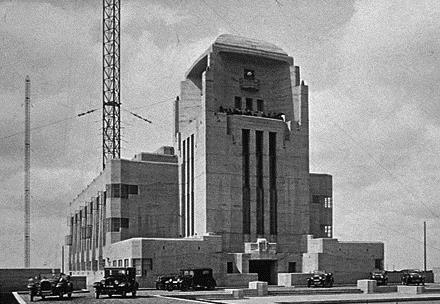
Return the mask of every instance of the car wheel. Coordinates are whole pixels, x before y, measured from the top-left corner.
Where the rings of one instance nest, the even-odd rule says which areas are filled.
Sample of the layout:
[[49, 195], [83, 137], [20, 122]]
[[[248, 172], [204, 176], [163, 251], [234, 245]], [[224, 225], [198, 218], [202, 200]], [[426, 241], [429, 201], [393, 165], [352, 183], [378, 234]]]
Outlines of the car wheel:
[[63, 297], [63, 293], [60, 293], [59, 296], [60, 299], [64, 298]]
[[98, 299], [99, 299], [100, 293], [97, 291], [95, 291], [95, 298]]
[[133, 290], [132, 293], [132, 297], [136, 297], [136, 290]]
[[31, 292], [30, 297], [30, 301], [33, 302], [34, 298], [34, 296]]
[[72, 293], [70, 292], [67, 294], [69, 299], [71, 299], [72, 295]]
[[126, 291], [123, 291], [121, 294], [121, 296], [125, 298], [126, 296]]
[[110, 297], [111, 299], [112, 295], [111, 292], [110, 294], [109, 292], [108, 297]]
[[173, 286], [171, 285], [167, 285], [166, 288], [167, 291], [173, 291]]
[[45, 296], [43, 295], [41, 295], [42, 300], [46, 299], [45, 298]]

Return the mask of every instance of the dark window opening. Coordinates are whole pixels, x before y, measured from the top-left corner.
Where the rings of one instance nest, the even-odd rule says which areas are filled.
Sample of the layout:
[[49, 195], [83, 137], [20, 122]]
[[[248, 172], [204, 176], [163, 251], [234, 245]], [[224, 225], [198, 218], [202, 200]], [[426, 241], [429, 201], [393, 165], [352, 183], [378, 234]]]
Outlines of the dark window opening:
[[233, 273], [233, 263], [231, 262], [227, 262], [227, 273]]
[[256, 218], [257, 216], [256, 222], [257, 226], [256, 229], [257, 235], [264, 235], [264, 201], [263, 178], [263, 131], [256, 131], [255, 152], [256, 150], [256, 202], [257, 206], [256, 211]]
[[262, 100], [257, 100], [257, 111], [264, 112], [264, 101]]
[[276, 183], [277, 177], [277, 170], [276, 147], [276, 132], [270, 132], [269, 135], [269, 186], [270, 216], [270, 234], [275, 235], [277, 234], [277, 181]]
[[289, 262], [288, 265], [288, 272], [291, 273], [296, 273], [296, 262]]
[[253, 109], [253, 102], [252, 98], [246, 98], [246, 110], [248, 110], [252, 111]]
[[379, 270], [383, 270], [384, 268], [383, 263], [383, 259], [375, 259], [375, 268]]
[[241, 97], [237, 96], [235, 96], [234, 103], [234, 108], [239, 109], [243, 108], [242, 107], [242, 102]]
[[312, 198], [312, 203], [316, 204], [320, 204], [321, 202], [321, 197], [318, 195], [313, 195]]
[[249, 171], [250, 163], [249, 147], [250, 139], [250, 129], [243, 129], [242, 132], [242, 192], [243, 190], [242, 196], [243, 230], [243, 234], [250, 234], [250, 169]]
[[255, 78], [255, 71], [253, 70], [248, 69], [244, 69], [244, 78], [247, 80], [254, 80]]

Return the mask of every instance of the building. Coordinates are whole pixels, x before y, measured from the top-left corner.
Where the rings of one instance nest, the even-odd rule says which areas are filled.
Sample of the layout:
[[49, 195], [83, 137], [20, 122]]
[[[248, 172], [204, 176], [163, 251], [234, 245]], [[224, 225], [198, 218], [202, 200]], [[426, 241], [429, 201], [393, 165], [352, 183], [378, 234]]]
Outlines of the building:
[[[329, 239], [334, 244], [341, 244], [332, 238], [332, 179], [331, 175], [310, 173], [309, 156], [308, 88], [300, 78], [300, 70], [291, 57], [278, 47], [269, 43], [231, 35], [221, 35], [190, 68], [181, 84], [181, 93], [175, 104], [175, 156], [168, 147], [159, 154], [142, 154], [133, 160], [112, 160], [111, 164], [72, 204], [70, 222], [72, 239], [69, 260], [75, 273], [99, 271], [104, 265], [136, 266], [142, 285], [151, 285], [157, 275], [175, 271], [183, 267], [212, 267], [220, 285], [239, 285], [255, 279], [276, 283], [278, 273], [317, 270], [322, 264], [316, 256], [325, 252], [315, 252], [313, 244]], [[357, 243], [355, 247], [374, 247], [373, 254], [367, 257], [374, 262], [365, 264], [360, 272], [367, 273], [383, 262], [383, 243]], [[352, 258], [341, 253], [341, 259]], [[153, 180], [158, 182], [153, 186], [149, 185]]]

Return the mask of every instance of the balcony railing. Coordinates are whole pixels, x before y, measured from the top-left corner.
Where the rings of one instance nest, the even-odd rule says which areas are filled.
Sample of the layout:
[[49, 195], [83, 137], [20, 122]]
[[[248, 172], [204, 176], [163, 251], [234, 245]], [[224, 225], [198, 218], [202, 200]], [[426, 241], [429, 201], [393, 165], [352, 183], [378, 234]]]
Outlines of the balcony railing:
[[239, 81], [240, 89], [250, 91], [258, 91], [260, 87], [260, 81], [257, 79], [250, 79], [240, 78]]

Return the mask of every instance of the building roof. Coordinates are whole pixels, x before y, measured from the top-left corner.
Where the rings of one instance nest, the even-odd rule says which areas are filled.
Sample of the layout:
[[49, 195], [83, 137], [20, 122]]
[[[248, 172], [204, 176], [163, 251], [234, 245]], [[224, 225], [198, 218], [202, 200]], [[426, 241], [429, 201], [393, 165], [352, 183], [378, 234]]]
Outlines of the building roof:
[[235, 35], [227, 34], [222, 34], [215, 40], [214, 45], [223, 45], [235, 47], [257, 51], [261, 51], [265, 52], [274, 53], [287, 56], [287, 53], [279, 47], [271, 43], [255, 39]]

